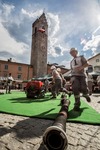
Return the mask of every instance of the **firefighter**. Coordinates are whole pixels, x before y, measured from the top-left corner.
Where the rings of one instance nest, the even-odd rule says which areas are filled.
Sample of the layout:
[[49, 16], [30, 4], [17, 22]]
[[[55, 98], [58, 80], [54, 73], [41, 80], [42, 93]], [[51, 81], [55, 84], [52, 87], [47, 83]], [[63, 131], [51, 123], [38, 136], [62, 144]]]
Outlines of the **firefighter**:
[[70, 49], [70, 54], [73, 58], [71, 62], [70, 61], [71, 72], [71, 76], [72, 90], [75, 98], [74, 109], [75, 111], [79, 111], [80, 109], [81, 102], [80, 101], [80, 93], [82, 93], [84, 97], [85, 97], [88, 102], [92, 101], [91, 100], [89, 96], [88, 95], [88, 91], [86, 82], [85, 78], [86, 78], [84, 71], [84, 68], [88, 66], [87, 60], [83, 57], [85, 56], [78, 56], [78, 52], [77, 49], [73, 48]]

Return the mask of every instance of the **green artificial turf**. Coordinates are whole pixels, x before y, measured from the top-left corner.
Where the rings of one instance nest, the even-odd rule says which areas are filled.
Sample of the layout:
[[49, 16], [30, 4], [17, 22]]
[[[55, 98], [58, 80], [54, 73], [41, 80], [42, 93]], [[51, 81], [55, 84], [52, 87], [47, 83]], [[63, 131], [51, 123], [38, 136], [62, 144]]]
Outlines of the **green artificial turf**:
[[[11, 114], [19, 115], [23, 116], [34, 117], [46, 119], [55, 119], [61, 108], [61, 106], [59, 106], [60, 102], [60, 97], [61, 95], [58, 96], [57, 99], [50, 99], [50, 93], [46, 94], [45, 97], [46, 98], [38, 99], [30, 99], [26, 98], [26, 94], [23, 92], [12, 92], [12, 94], [8, 94], [0, 95], [0, 112], [3, 112]], [[91, 124], [100, 124], [100, 114], [97, 112], [95, 110], [82, 100], [81, 101], [81, 109], [79, 112], [73, 111], [74, 101], [74, 99], [73, 94], [70, 98], [71, 105], [70, 103], [68, 117], [67, 121], [74, 122], [79, 122]]]

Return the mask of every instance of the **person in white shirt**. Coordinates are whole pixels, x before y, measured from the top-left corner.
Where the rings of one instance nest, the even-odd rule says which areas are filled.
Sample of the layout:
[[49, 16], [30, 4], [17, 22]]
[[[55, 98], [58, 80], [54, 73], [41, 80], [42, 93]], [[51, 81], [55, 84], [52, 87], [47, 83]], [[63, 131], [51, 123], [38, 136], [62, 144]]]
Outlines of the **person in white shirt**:
[[92, 75], [89, 74], [87, 70], [86, 72], [86, 80], [88, 88], [89, 94], [90, 95], [92, 95], [92, 91], [93, 83], [93, 79]]
[[100, 74], [97, 78], [97, 84], [99, 87], [99, 91], [100, 89]]
[[7, 82], [6, 93], [11, 93], [11, 89], [13, 80], [14, 80], [10, 72], [9, 75], [7, 78]]

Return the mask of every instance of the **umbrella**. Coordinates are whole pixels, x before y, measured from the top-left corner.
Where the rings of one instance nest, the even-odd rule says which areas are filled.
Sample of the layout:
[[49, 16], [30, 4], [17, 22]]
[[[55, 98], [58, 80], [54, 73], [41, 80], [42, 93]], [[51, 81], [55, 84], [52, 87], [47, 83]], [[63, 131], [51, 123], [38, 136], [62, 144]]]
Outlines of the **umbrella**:
[[100, 72], [94, 72], [94, 71], [88, 74], [95, 76], [96, 76], [100, 75]]
[[36, 78], [32, 78], [32, 80], [41, 80], [39, 81], [47, 79], [49, 79], [47, 80], [52, 79], [52, 76], [50, 75], [46, 75]]

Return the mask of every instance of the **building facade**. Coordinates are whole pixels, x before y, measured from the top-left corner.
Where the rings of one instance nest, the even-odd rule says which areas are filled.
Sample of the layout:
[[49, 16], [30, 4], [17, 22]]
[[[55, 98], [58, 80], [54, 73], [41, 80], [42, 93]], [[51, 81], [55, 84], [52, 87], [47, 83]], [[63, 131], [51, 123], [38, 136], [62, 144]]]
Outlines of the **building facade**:
[[26, 80], [32, 79], [33, 75], [33, 67], [30, 65], [16, 62], [12, 62], [11, 59], [8, 59], [8, 61], [0, 60], [0, 82], [2, 87], [3, 82], [5, 82], [7, 78], [9, 73], [11, 73], [14, 80], [15, 81], [14, 86], [17, 85], [21, 88], [22, 88], [22, 83], [25, 79]]
[[32, 39], [31, 54], [31, 62], [30, 62], [34, 69], [33, 76], [34, 77], [39, 77], [43, 76], [47, 74], [47, 46], [48, 40], [47, 42], [48, 38], [48, 26], [46, 18], [44, 12], [32, 25]]
[[88, 59], [88, 61], [90, 65], [90, 67], [88, 67], [88, 70], [90, 70], [90, 73], [92, 68], [92, 71], [96, 72], [100, 72], [100, 53], [98, 53], [98, 54]]

